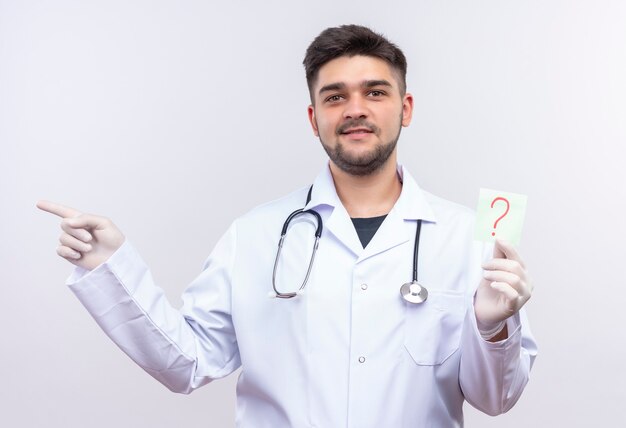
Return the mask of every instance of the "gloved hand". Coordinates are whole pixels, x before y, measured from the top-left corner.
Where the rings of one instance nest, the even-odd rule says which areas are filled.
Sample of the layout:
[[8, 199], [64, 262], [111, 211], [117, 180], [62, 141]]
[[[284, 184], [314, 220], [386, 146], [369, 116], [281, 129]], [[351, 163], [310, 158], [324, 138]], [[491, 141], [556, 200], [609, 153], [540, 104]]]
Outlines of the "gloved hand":
[[63, 232], [59, 239], [61, 245], [57, 249], [57, 254], [75, 265], [91, 270], [103, 263], [124, 243], [125, 237], [112, 221], [104, 217], [82, 213], [77, 210], [58, 204], [47, 201], [38, 201], [37, 207], [62, 218], [61, 225]]
[[533, 287], [529, 280], [525, 266], [520, 256], [513, 246], [500, 240], [496, 240], [493, 255], [493, 259], [483, 264], [482, 268], [484, 269], [483, 278], [477, 290], [474, 301], [474, 309], [479, 328], [482, 332], [490, 330], [517, 312], [528, 300], [531, 296]]

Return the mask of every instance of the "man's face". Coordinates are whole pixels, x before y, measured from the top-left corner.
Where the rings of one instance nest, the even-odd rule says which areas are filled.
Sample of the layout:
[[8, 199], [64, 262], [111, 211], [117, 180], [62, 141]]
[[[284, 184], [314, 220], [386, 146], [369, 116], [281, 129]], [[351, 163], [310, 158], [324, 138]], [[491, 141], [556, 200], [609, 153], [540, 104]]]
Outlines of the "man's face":
[[314, 133], [318, 137], [333, 163], [343, 171], [352, 175], [362, 176], [371, 174], [380, 169], [394, 152], [401, 128], [410, 124], [413, 105], [413, 100], [410, 94], [401, 95], [399, 83], [391, 67], [383, 60], [373, 57], [356, 55], [352, 57], [345, 56], [337, 58], [323, 65], [319, 70], [317, 81], [312, 89], [314, 104], [308, 107], [308, 114]]

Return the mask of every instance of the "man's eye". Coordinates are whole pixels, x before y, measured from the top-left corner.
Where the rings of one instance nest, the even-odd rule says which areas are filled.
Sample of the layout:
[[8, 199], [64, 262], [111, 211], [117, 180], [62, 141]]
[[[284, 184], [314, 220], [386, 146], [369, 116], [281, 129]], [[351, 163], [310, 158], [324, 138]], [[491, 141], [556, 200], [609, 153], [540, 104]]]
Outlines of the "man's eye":
[[372, 90], [374, 91], [370, 91], [369, 94], [375, 97], [378, 97], [384, 95], [384, 92], [382, 91], [376, 90]]
[[339, 95], [335, 95], [328, 97], [326, 101], [331, 102], [335, 102], [339, 101], [342, 97]]

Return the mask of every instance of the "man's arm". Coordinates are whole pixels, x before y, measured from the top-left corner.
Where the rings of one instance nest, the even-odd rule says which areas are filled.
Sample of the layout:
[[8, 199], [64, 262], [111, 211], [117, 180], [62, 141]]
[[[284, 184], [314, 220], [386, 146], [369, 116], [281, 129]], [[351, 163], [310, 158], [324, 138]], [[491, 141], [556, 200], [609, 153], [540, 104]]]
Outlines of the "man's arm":
[[41, 202], [37, 205], [42, 209], [63, 217], [61, 243], [57, 253], [77, 266], [68, 280], [68, 285], [105, 333], [132, 359], [146, 371], [174, 392], [188, 393], [211, 380], [225, 376], [240, 366], [238, 348], [230, 314], [230, 282], [235, 243], [234, 224], [218, 243], [205, 264], [203, 271], [190, 287], [194, 295], [194, 304], [207, 306], [192, 312], [189, 307], [184, 314], [172, 307], [161, 289], [155, 285], [148, 267], [135, 250], [111, 221], [102, 217], [84, 214], [70, 208], [51, 203]]
[[536, 345], [530, 331], [523, 307], [530, 297], [533, 287], [529, 280], [524, 263], [515, 249], [510, 245], [501, 241], [496, 241], [492, 260], [483, 264], [484, 275], [475, 294], [473, 308], [469, 309], [465, 320], [461, 347], [460, 384], [465, 397], [473, 406], [490, 415], [495, 415], [508, 411], [518, 400], [528, 380], [529, 373], [537, 353]]

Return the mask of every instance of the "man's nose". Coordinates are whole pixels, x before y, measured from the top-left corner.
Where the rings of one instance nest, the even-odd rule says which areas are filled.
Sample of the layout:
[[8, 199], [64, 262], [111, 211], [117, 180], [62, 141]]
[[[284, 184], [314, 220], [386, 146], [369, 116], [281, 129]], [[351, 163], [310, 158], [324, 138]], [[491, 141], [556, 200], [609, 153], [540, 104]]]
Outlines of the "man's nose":
[[345, 105], [344, 118], [356, 119], [368, 116], [368, 112], [365, 100], [362, 96], [352, 96]]

